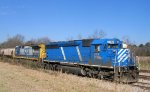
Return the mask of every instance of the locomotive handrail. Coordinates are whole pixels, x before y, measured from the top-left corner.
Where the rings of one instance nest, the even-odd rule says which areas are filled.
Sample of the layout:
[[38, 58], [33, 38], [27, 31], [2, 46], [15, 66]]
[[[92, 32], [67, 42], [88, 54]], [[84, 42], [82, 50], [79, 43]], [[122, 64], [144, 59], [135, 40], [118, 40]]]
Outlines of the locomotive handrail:
[[115, 57], [114, 68], [114, 74], [116, 71], [116, 65], [117, 61], [116, 63], [117, 59], [117, 51], [115, 51]]
[[139, 58], [138, 56], [134, 57], [136, 58], [137, 63], [137, 67], [140, 71], [140, 67]]
[[135, 66], [137, 66], [140, 71], [139, 59], [139, 57], [134, 55], [134, 53], [131, 53], [131, 55], [130, 59], [134, 62]]

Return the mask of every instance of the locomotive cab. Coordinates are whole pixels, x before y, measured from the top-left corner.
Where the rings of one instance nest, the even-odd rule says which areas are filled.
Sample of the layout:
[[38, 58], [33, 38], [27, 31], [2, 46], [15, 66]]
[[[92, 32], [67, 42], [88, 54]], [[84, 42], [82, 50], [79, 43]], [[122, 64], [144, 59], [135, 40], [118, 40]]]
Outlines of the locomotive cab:
[[111, 67], [114, 65], [114, 61], [116, 56], [116, 53], [119, 48], [121, 48], [121, 44], [119, 40], [115, 39], [96, 39], [98, 40], [94, 40], [92, 43], [91, 48], [93, 50], [90, 50], [94, 52], [91, 53], [92, 58], [91, 56], [93, 63], [93, 64], [97, 64], [102, 66]]
[[104, 66], [109, 68], [112, 67], [114, 72], [114, 80], [118, 81], [129, 82], [136, 82], [138, 78], [138, 71], [139, 73], [136, 60], [132, 54], [132, 51], [131, 53], [129, 48], [128, 50], [127, 44], [124, 43], [124, 42], [117, 39], [104, 39], [102, 40], [97, 40], [93, 41], [92, 46], [91, 46], [94, 50], [93, 49], [94, 54], [92, 55], [93, 63], [93, 64], [97, 64], [101, 66]]

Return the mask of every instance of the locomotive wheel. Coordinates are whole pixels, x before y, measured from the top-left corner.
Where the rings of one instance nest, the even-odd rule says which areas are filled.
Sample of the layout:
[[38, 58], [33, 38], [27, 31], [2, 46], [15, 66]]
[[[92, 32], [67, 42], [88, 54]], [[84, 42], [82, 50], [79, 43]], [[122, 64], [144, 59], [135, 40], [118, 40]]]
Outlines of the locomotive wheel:
[[49, 64], [45, 63], [44, 65], [44, 69], [49, 70], [47, 69], [51, 69], [50, 68]]
[[98, 75], [98, 77], [101, 81], [103, 79], [103, 75], [101, 70]]
[[62, 71], [62, 69], [61, 65], [56, 65], [56, 71]]
[[49, 64], [50, 68], [50, 70], [54, 70], [53, 65], [51, 64]]
[[85, 68], [86, 74], [88, 77], [92, 77], [92, 70], [88, 68]]
[[83, 68], [81, 70], [81, 74], [84, 76], [88, 75], [87, 74], [86, 70]]
[[88, 75], [89, 77], [93, 77], [92, 74], [93, 76], [92, 71], [93, 70], [88, 70]]

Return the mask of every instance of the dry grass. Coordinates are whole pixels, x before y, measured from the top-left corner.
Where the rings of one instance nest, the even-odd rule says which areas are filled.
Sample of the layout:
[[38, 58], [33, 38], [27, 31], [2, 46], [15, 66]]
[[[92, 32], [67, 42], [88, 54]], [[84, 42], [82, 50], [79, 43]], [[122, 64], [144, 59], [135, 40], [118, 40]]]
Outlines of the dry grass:
[[25, 67], [13, 65], [6, 63], [0, 62], [0, 92], [139, 92], [146, 91], [139, 88], [130, 86], [131, 85], [118, 84], [104, 81], [96, 79], [91, 78], [81, 77], [75, 75], [67, 74], [59, 72], [49, 71], [45, 71], [48, 73], [42, 72], [46, 70], [34, 70], [25, 68]]
[[150, 57], [139, 57], [139, 61], [140, 69], [145, 70], [150, 70]]

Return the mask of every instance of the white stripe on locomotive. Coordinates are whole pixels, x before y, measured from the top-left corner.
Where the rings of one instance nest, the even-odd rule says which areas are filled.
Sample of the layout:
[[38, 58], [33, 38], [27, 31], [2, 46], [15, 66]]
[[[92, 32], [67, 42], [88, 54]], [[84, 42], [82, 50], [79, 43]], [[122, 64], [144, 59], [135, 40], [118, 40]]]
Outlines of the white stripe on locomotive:
[[66, 60], [66, 58], [63, 47], [59, 47], [62, 49], [61, 50], [64, 60]]
[[124, 49], [119, 49], [121, 50], [118, 52], [118, 56], [123, 50]]
[[129, 55], [128, 55], [121, 61], [123, 62], [128, 59]]
[[[118, 56], [118, 62], [123, 62], [129, 58], [129, 54], [125, 54], [127, 53], [125, 52], [129, 51], [127, 52], [130, 53], [130, 50], [126, 49], [122, 50], [124, 51], [121, 50], [117, 53], [119, 53]], [[121, 53], [121, 51], [122, 51], [122, 52]]]
[[122, 57], [125, 53], [127, 50], [126, 48], [125, 50], [123, 50], [121, 54], [119, 54], [118, 58], [119, 60], [121, 56]]
[[78, 46], [76, 46], [76, 48], [80, 61], [82, 61], [82, 57]]
[[125, 58], [123, 57], [127, 57], [127, 54], [125, 54], [117, 61], [120, 62]]

